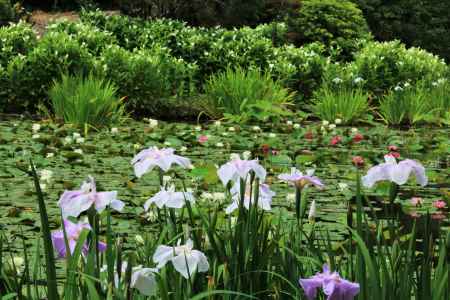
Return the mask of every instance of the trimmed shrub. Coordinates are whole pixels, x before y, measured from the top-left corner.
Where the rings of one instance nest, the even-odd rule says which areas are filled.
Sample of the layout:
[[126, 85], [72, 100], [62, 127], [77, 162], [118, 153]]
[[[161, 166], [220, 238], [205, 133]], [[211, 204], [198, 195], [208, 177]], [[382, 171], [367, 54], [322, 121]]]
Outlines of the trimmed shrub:
[[322, 43], [328, 48], [337, 48], [341, 53], [342, 58], [349, 59], [358, 48], [357, 39], [369, 39], [370, 36], [367, 24], [360, 9], [353, 3], [347, 0], [303, 0], [297, 14], [289, 17], [288, 22], [290, 36], [297, 45], [302, 45], [307, 43], [316, 42]]
[[93, 68], [93, 60], [87, 49], [79, 44], [76, 40], [66, 33], [50, 33], [45, 35], [36, 47], [26, 56], [18, 56], [13, 59], [8, 66], [8, 75], [10, 82], [11, 91], [8, 101], [8, 110], [17, 112], [26, 111], [35, 111], [40, 101], [48, 106], [47, 93], [49, 88], [54, 80], [59, 80], [63, 74], [86, 74]]
[[138, 50], [134, 52], [130, 52], [117, 46], [109, 46], [105, 50], [97, 63], [98, 73], [111, 80], [118, 88], [118, 95], [126, 97], [127, 109], [131, 110], [138, 114], [150, 113], [156, 115], [162, 115], [171, 109], [167, 98], [174, 96], [182, 97], [188, 95], [194, 91], [194, 83], [193, 79], [197, 70], [196, 66], [170, 56], [165, 48], [157, 47], [151, 50]]
[[33, 49], [37, 45], [36, 36], [30, 25], [24, 22], [20, 22], [16, 24], [13, 24], [7, 27], [0, 27], [0, 65], [7, 66], [10, 60], [14, 57], [18, 55], [25, 55]]

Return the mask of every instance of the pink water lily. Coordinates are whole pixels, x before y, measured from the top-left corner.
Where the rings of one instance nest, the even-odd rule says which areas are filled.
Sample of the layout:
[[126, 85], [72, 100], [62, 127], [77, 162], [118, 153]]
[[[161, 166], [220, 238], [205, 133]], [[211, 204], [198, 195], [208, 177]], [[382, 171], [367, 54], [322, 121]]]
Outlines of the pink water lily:
[[135, 176], [140, 177], [146, 173], [151, 171], [154, 167], [158, 167], [165, 172], [166, 172], [171, 168], [172, 164], [176, 164], [184, 168], [187, 168], [191, 166], [190, 159], [174, 154], [175, 150], [171, 148], [165, 148], [159, 149], [156, 147], [150, 147], [150, 148], [143, 150], [136, 155], [131, 162], [134, 167]]
[[[79, 237], [83, 230], [91, 230], [91, 227], [88, 222], [82, 221], [77, 223], [73, 223], [68, 220], [64, 220], [64, 226], [66, 233], [69, 250], [72, 255], [78, 242]], [[63, 230], [60, 230], [53, 232], [51, 236], [54, 249], [58, 252], [58, 257], [63, 258], [67, 256], [67, 250]], [[98, 249], [102, 252], [106, 250], [106, 244], [102, 242], [98, 242]], [[86, 242], [82, 247], [82, 254], [87, 255], [89, 249]]]
[[181, 208], [185, 205], [186, 201], [193, 203], [196, 201], [192, 193], [186, 192], [175, 192], [175, 186], [171, 186], [167, 188], [161, 188], [161, 190], [156, 194], [145, 202], [144, 207], [145, 211], [148, 211], [150, 205], [154, 203], [159, 209], [165, 206], [169, 208]]
[[362, 182], [364, 186], [369, 188], [374, 186], [376, 182], [383, 181], [388, 181], [396, 183], [398, 185], [402, 185], [406, 183], [413, 172], [417, 182], [422, 186], [427, 185], [428, 180], [425, 172], [425, 168], [418, 162], [414, 160], [408, 159], [402, 161], [398, 163], [394, 157], [390, 155], [385, 155], [385, 162], [373, 167], [368, 171], [366, 175], [362, 177]]
[[174, 267], [183, 277], [187, 279], [195, 273], [196, 271], [201, 272], [207, 272], [209, 269], [209, 264], [207, 258], [204, 253], [198, 250], [193, 250], [193, 242], [189, 238], [185, 245], [180, 245], [180, 241], [176, 247], [174, 247], [163, 245], [158, 246], [153, 256], [153, 261], [158, 264], [157, 267], [159, 269], [165, 266], [168, 262], [172, 262]]
[[308, 169], [304, 175], [301, 171], [300, 171], [294, 167], [292, 167], [290, 173], [284, 173], [279, 175], [278, 177], [279, 179], [287, 182], [297, 187], [298, 188], [302, 189], [309, 184], [311, 184], [317, 187], [318, 188], [323, 188], [324, 185], [322, 183], [318, 177], [314, 176], [313, 176], [315, 171], [312, 169]]
[[322, 288], [324, 293], [327, 297], [327, 300], [351, 300], [360, 292], [360, 287], [358, 283], [354, 283], [344, 279], [336, 272], [331, 272], [328, 265], [323, 265], [323, 273], [318, 273], [310, 278], [306, 279], [300, 279], [299, 282], [304, 291], [306, 296], [308, 300], [314, 300], [317, 296], [317, 289]]
[[[264, 210], [269, 211], [271, 210], [271, 206], [272, 200], [276, 193], [271, 190], [267, 184], [261, 183], [263, 184], [259, 184], [259, 190], [258, 207]], [[230, 191], [233, 200], [232, 204], [227, 207], [225, 211], [228, 214], [232, 213], [234, 210], [238, 209], [241, 198], [241, 182], [239, 179], [233, 186]], [[254, 193], [254, 189], [252, 185], [250, 185], [249, 180], [247, 180], [244, 197], [244, 202], [243, 204], [246, 209], [249, 209], [250, 205], [255, 198]]]
[[266, 170], [259, 164], [258, 160], [243, 160], [238, 157], [234, 157], [233, 159], [220, 167], [218, 171], [218, 175], [224, 185], [231, 181], [235, 182], [241, 179], [245, 179], [250, 171], [254, 172], [256, 177], [263, 181], [265, 180], [266, 174]]
[[93, 206], [100, 213], [108, 206], [118, 211], [122, 211], [125, 203], [117, 199], [117, 191], [101, 192], [96, 192], [96, 184], [93, 177], [89, 176], [87, 181], [83, 182], [79, 190], [71, 191], [65, 191], [61, 196], [58, 202], [58, 204], [62, 211], [62, 216], [65, 220], [68, 216], [77, 217], [83, 212], [86, 211]]

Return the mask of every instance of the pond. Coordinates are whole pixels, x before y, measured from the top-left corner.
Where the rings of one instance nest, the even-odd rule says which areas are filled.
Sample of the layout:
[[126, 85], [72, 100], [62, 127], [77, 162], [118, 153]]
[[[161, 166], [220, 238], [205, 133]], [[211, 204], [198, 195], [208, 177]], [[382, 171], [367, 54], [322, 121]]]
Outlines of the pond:
[[[51, 225], [56, 229], [60, 223], [60, 215], [57, 203], [60, 194], [66, 189], [74, 189], [89, 175], [94, 176], [103, 190], [117, 190], [120, 199], [126, 202], [126, 212], [115, 216], [115, 230], [125, 237], [148, 223], [143, 213], [143, 203], [159, 190], [159, 178], [155, 172], [146, 175], [137, 182], [130, 161], [139, 150], [152, 145], [172, 147], [179, 153], [190, 158], [196, 168], [188, 174], [189, 184], [201, 202], [214, 201], [202, 199], [202, 193], [223, 192], [217, 183], [216, 166], [225, 163], [232, 153], [251, 151], [253, 155], [262, 159], [262, 163], [269, 171], [268, 181], [276, 193], [273, 203], [275, 216], [294, 209], [294, 190], [277, 179], [276, 175], [296, 164], [301, 169], [314, 168], [318, 177], [326, 184], [324, 190], [310, 189], [308, 198], [317, 200], [316, 224], [320, 224], [320, 229], [328, 232], [333, 239], [338, 240], [345, 236], [348, 205], [354, 194], [355, 169], [352, 165], [352, 157], [357, 155], [364, 157], [366, 165], [378, 163], [388, 151], [388, 145], [395, 145], [402, 158], [416, 159], [424, 163], [430, 183], [424, 188], [415, 185], [407, 194], [400, 191], [398, 208], [405, 224], [411, 223], [411, 218], [430, 211], [442, 227], [448, 226], [448, 214], [437, 213], [431, 205], [432, 201], [449, 196], [449, 133], [447, 129], [393, 130], [383, 127], [357, 129], [363, 140], [354, 139], [357, 130], [345, 127], [329, 130], [318, 124], [311, 123], [303, 125], [281, 124], [266, 128], [212, 124], [201, 127], [196, 125], [177, 123], [160, 123], [154, 128], [148, 122], [128, 121], [114, 133], [106, 130], [98, 132], [90, 131], [84, 138], [75, 128], [60, 126], [47, 122], [40, 122], [40, 129], [33, 132], [33, 122], [18, 118], [0, 122], [0, 157], [3, 162], [0, 166], [1, 190], [0, 189], [1, 224], [10, 237], [26, 236], [26, 244], [31, 244], [39, 231], [39, 218], [32, 179], [24, 172], [31, 157], [39, 170], [50, 170], [53, 174], [51, 180], [45, 184], [46, 201]], [[377, 193], [384, 193], [382, 188], [371, 192], [372, 206], [381, 218], [387, 217], [377, 199]], [[413, 197], [423, 197], [425, 204], [420, 208], [412, 207], [409, 200]], [[333, 136], [343, 137], [336, 145], [329, 145]], [[12, 238], [11, 242], [17, 246], [19, 239]]]

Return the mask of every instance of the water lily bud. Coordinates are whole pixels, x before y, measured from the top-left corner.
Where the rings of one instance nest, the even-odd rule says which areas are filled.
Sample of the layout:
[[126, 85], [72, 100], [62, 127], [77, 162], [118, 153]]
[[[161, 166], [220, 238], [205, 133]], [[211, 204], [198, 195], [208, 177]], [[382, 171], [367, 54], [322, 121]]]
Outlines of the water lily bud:
[[354, 165], [359, 168], [364, 166], [364, 159], [360, 156], [356, 156], [352, 158], [352, 161], [353, 165]]
[[316, 202], [314, 199], [310, 207], [310, 209], [308, 215], [308, 219], [310, 223], [314, 223], [316, 214]]

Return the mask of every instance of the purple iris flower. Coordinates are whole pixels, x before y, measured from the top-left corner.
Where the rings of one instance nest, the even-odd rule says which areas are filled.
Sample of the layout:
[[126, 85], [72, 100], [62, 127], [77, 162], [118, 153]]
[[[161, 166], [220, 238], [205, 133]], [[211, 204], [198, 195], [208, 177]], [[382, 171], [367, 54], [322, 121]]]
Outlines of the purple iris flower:
[[396, 159], [391, 155], [385, 155], [385, 163], [382, 163], [369, 169], [366, 175], [362, 177], [362, 182], [364, 186], [370, 188], [375, 185], [378, 181], [390, 181], [396, 183], [397, 185], [401, 185], [405, 184], [408, 180], [412, 172], [415, 176], [416, 180], [421, 186], [425, 186], [428, 181], [423, 165], [416, 161], [415, 160], [407, 159], [397, 163]]
[[266, 174], [266, 170], [259, 164], [258, 160], [243, 160], [238, 157], [236, 157], [220, 167], [218, 171], [218, 175], [224, 185], [225, 185], [230, 181], [237, 182], [240, 178], [245, 180], [249, 172], [252, 171], [254, 172], [256, 177], [263, 181], [265, 180]]
[[[64, 226], [66, 233], [69, 248], [72, 255], [77, 244], [78, 239], [83, 230], [91, 230], [91, 227], [88, 222], [82, 221], [77, 223], [73, 223], [68, 220], [64, 220]], [[58, 257], [63, 258], [67, 257], [67, 251], [64, 236], [63, 230], [59, 230], [54, 232], [53, 232], [51, 237], [54, 249], [58, 252]], [[98, 242], [98, 248], [100, 252], [106, 251], [106, 244], [102, 242]], [[88, 248], [87, 243], [85, 243], [82, 248], [82, 254], [87, 255], [89, 249]]]
[[314, 176], [313, 177], [314, 171], [315, 170], [311, 169], [307, 170], [305, 175], [294, 167], [292, 168], [291, 169], [291, 173], [287, 173], [281, 174], [277, 177], [281, 180], [288, 182], [293, 185], [300, 189], [303, 189], [306, 185], [311, 184], [317, 187], [317, 188], [321, 188], [324, 186], [318, 177]]
[[191, 166], [190, 159], [174, 154], [175, 150], [171, 148], [167, 148], [159, 149], [156, 147], [150, 147], [150, 148], [143, 150], [136, 155], [131, 162], [134, 167], [135, 176], [140, 177], [146, 173], [151, 171], [155, 166], [158, 167], [165, 172], [171, 168], [172, 164], [176, 164], [184, 168], [187, 168]]
[[96, 192], [96, 184], [93, 177], [89, 176], [87, 181], [82, 184], [80, 190], [70, 191], [65, 191], [61, 196], [58, 204], [62, 211], [62, 217], [65, 219], [70, 216], [77, 217], [83, 212], [88, 210], [92, 206], [94, 205], [96, 210], [100, 213], [108, 206], [118, 211], [122, 211], [124, 204], [123, 202], [117, 199], [117, 191], [103, 192]]
[[344, 279], [336, 272], [330, 272], [329, 266], [325, 264], [323, 267], [323, 272], [315, 275], [307, 279], [300, 279], [299, 282], [304, 291], [306, 296], [310, 300], [314, 300], [317, 296], [317, 289], [322, 288], [324, 293], [327, 297], [327, 300], [351, 300], [360, 292], [360, 287], [358, 283], [354, 283]]

